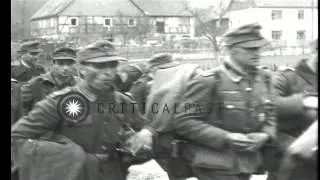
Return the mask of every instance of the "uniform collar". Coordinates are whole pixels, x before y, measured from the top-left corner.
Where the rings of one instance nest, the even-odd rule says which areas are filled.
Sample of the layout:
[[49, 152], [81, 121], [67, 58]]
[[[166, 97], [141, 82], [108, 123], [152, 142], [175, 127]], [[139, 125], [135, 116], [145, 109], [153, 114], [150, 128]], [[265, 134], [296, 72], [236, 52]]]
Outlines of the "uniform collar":
[[47, 81], [51, 83], [55, 84], [55, 82], [53, 78], [52, 79], [52, 75], [51, 72], [47, 72], [49, 73], [46, 73], [42, 75], [42, 79], [45, 81]]
[[89, 101], [94, 102], [97, 100], [97, 95], [96, 95], [89, 91], [88, 86], [84, 83], [86, 82], [82, 81], [77, 85], [74, 87], [89, 100]]
[[238, 66], [230, 60], [228, 58], [226, 61], [225, 59], [223, 66], [222, 65], [222, 70], [231, 80], [235, 82], [239, 82], [243, 79], [245, 75], [242, 70], [241, 70], [239, 66]]
[[30, 66], [25, 62], [21, 59], [20, 62], [23, 66], [27, 68], [31, 68], [31, 66]]

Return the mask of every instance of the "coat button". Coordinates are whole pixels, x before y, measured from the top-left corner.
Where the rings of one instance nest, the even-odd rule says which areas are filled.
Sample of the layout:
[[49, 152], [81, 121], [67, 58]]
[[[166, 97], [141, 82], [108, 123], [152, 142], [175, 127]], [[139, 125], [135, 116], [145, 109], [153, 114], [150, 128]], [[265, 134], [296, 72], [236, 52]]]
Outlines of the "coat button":
[[108, 125], [108, 122], [104, 121], [103, 123], [104, 125]]

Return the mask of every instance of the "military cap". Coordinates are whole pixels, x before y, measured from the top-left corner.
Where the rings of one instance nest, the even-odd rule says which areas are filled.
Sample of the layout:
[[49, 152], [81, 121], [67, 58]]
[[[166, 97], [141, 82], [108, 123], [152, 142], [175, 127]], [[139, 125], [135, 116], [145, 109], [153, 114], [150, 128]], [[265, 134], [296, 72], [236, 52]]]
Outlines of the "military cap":
[[118, 54], [116, 52], [115, 46], [110, 41], [104, 40], [103, 41], [99, 41], [89, 45], [79, 50], [77, 54], [77, 58], [80, 62], [81, 63], [99, 63], [119, 61], [126, 61], [126, 59], [122, 57], [118, 56]]
[[133, 64], [125, 64], [119, 67], [119, 71], [128, 72], [138, 72], [143, 73], [142, 69], [138, 66]]
[[60, 48], [56, 48], [52, 53], [52, 59], [55, 60], [63, 60], [68, 59], [72, 60], [77, 61], [76, 56], [76, 51], [74, 49], [67, 47], [58, 47]]
[[172, 55], [167, 53], [161, 53], [154, 55], [148, 62], [152, 67], [154, 66], [158, 66], [164, 64], [169, 63], [173, 61]]
[[260, 33], [261, 28], [262, 28], [259, 24], [255, 23], [251, 24], [244, 25], [235, 29], [232, 29], [228, 31], [223, 35], [223, 39], [226, 46], [232, 46], [236, 45], [241, 47], [248, 48], [262, 47], [268, 44], [269, 43]]
[[43, 50], [39, 48], [40, 43], [38, 42], [40, 41], [29, 41], [22, 43], [20, 47], [20, 50], [17, 52], [20, 54], [24, 54], [30, 52], [37, 52], [39, 53], [43, 51]]

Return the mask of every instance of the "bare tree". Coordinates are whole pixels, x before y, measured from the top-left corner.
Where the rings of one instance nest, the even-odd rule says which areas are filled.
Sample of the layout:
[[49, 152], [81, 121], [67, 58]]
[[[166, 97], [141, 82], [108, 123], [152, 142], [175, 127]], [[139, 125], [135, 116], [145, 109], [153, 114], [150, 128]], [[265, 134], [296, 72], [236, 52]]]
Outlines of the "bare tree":
[[[203, 21], [201, 14], [199, 11], [199, 9], [190, 7], [188, 3], [185, 3], [185, 8], [196, 20], [199, 23], [203, 33], [206, 38], [212, 43], [214, 52], [215, 52], [216, 58], [216, 60], [219, 56], [219, 53], [221, 49], [221, 41], [218, 40], [217, 37], [224, 29], [221, 24], [224, 17], [228, 11], [230, 7], [233, 2], [233, 0], [228, 1], [222, 0], [218, 0], [215, 2], [217, 2], [215, 6], [210, 6], [209, 9], [217, 18], [216, 22], [217, 22], [215, 26], [213, 24]], [[227, 1], [228, 5], [224, 5]]]

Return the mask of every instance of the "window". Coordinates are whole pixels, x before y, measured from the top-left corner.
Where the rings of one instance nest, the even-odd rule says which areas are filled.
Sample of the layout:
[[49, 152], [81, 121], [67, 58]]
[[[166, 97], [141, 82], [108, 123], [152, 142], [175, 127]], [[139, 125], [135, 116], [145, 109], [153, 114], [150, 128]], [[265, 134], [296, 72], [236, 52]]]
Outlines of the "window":
[[78, 26], [78, 18], [70, 18], [70, 22], [71, 26]]
[[275, 40], [280, 40], [282, 35], [282, 31], [272, 31], [272, 39]]
[[165, 23], [163, 22], [156, 22], [156, 32], [159, 33], [164, 33], [165, 31]]
[[304, 30], [300, 30], [298, 31], [297, 32], [297, 40], [305, 40], [306, 38], [306, 31]]
[[128, 20], [128, 25], [129, 27], [133, 27], [136, 26], [136, 22], [135, 19], [131, 18], [129, 19]]
[[112, 25], [112, 18], [104, 18], [104, 25], [103, 23], [104, 27], [111, 27]]
[[272, 20], [281, 19], [282, 19], [282, 11], [280, 10], [272, 10]]
[[299, 20], [303, 20], [304, 18], [304, 10], [298, 10], [298, 18]]

